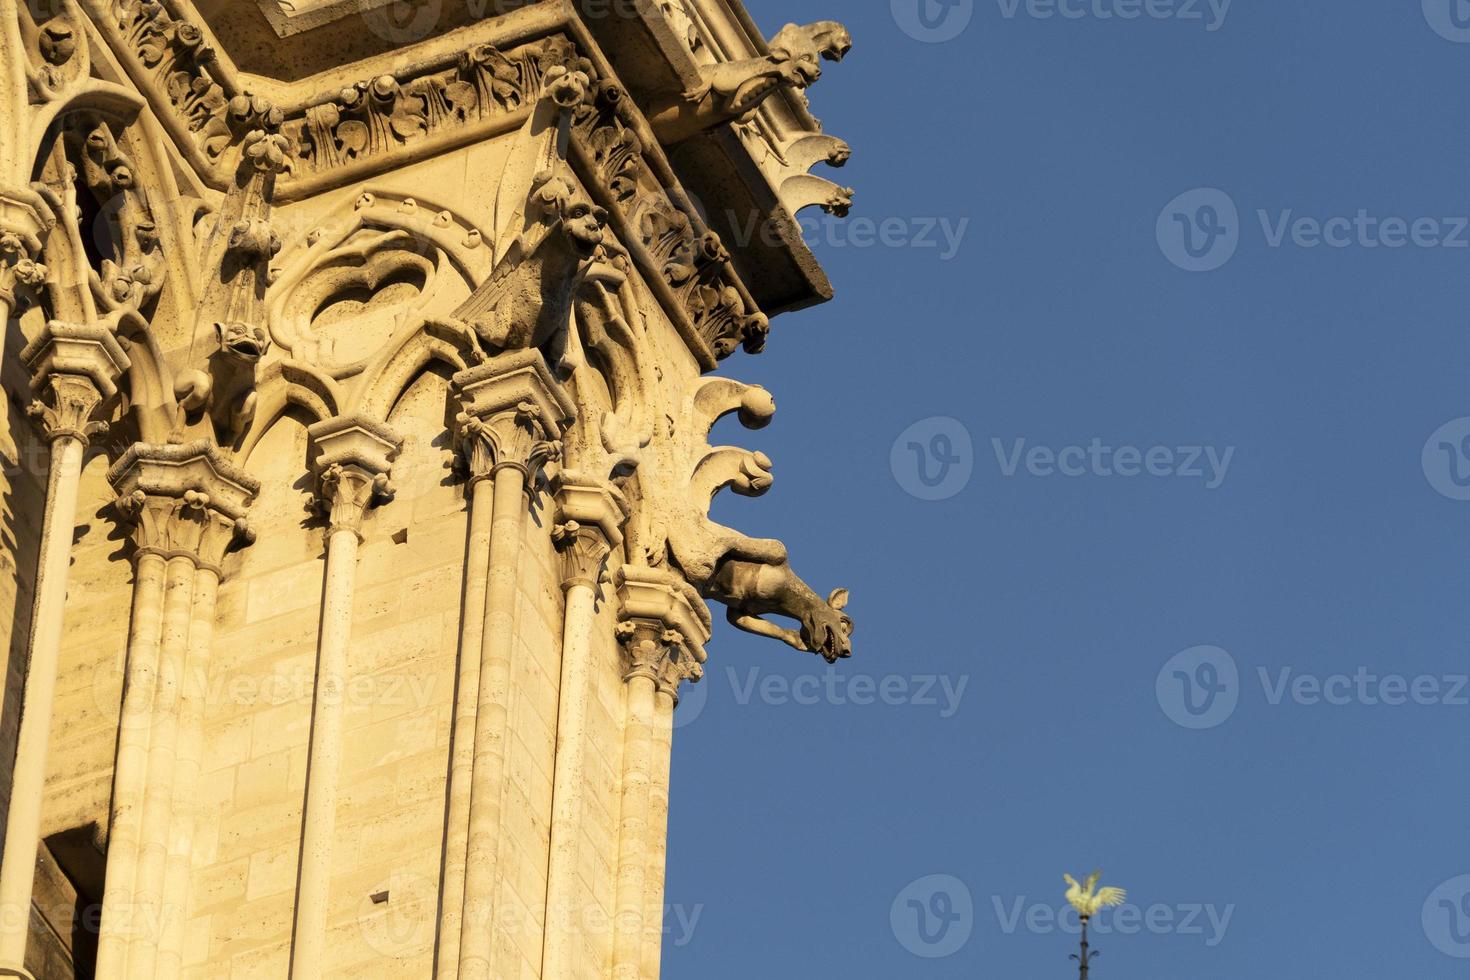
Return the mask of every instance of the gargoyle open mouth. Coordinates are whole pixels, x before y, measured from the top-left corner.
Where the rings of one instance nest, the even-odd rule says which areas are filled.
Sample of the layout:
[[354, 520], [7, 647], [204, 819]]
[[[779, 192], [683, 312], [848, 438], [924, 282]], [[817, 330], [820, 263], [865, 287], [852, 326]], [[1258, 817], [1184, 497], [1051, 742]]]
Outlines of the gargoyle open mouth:
[[220, 340], [221, 349], [239, 359], [250, 362], [260, 361], [270, 346], [264, 332], [244, 323], [229, 323], [216, 325]]
[[250, 360], [258, 360], [265, 354], [262, 346], [252, 339], [242, 338], [227, 345], [231, 352], [243, 358]]

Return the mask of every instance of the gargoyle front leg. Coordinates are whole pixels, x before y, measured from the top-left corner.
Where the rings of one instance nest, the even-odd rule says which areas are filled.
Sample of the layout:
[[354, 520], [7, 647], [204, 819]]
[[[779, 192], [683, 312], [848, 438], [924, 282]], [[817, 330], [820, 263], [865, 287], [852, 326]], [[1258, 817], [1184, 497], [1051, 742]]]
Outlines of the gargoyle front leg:
[[[727, 561], [707, 584], [706, 593], [730, 606], [729, 622], [743, 630], [783, 641], [797, 648], [822, 655], [830, 664], [851, 655], [852, 621], [841, 611], [847, 603], [847, 592], [839, 588], [825, 601], [785, 564], [764, 564], [742, 561]], [[766, 620], [769, 615], [783, 616], [800, 622], [800, 631], [788, 630]]]

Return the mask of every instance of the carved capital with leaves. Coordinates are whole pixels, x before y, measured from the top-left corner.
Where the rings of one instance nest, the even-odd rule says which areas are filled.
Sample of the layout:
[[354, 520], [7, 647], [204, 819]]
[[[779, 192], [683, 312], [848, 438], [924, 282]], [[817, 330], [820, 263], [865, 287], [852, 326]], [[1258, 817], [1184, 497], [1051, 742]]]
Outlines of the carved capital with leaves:
[[318, 480], [320, 505], [330, 518], [330, 533], [348, 529], [361, 540], [363, 520], [369, 507], [391, 500], [393, 495], [390, 479], [392, 464], [401, 449], [402, 439], [385, 424], [360, 415], [329, 419], [311, 426], [308, 432], [317, 451], [314, 467]]
[[219, 449], [204, 440], [186, 444], [159, 445], [140, 443], [131, 446], [112, 468], [107, 476], [117, 495], [116, 511], [131, 526], [137, 555], [154, 554], [167, 560], [182, 557], [222, 575], [223, 558], [231, 546], [253, 542], [255, 536], [245, 517], [260, 488], [259, 482], [230, 463]]
[[570, 398], [552, 376], [539, 350], [525, 349], [499, 355], [454, 376], [454, 387], [461, 407], [456, 426], [456, 438], [472, 483], [485, 479], [508, 467], [521, 471], [528, 491], [540, 469], [547, 463], [559, 457], [563, 427], [575, 412]]
[[562, 559], [562, 585], [565, 590], [580, 585], [595, 589], [603, 566], [611, 551], [622, 543], [622, 526], [629, 514], [629, 506], [622, 493], [609, 482], [596, 480], [575, 471], [563, 470], [553, 478], [551, 487], [556, 507], [553, 540]]
[[625, 680], [646, 676], [677, 703], [679, 686], [685, 681], [699, 681], [707, 655], [703, 645], [711, 636], [709, 612], [695, 590], [679, 577], [667, 571], [640, 566], [624, 565], [613, 575], [619, 604], [617, 634], [625, 649]]
[[86, 443], [90, 437], [106, 430], [106, 424], [91, 418], [99, 404], [116, 393], [118, 380], [131, 364], [122, 344], [106, 324], [77, 324], [51, 320], [21, 352], [21, 360], [30, 371], [32, 392], [38, 397], [28, 411], [42, 426], [48, 441], [68, 436]]

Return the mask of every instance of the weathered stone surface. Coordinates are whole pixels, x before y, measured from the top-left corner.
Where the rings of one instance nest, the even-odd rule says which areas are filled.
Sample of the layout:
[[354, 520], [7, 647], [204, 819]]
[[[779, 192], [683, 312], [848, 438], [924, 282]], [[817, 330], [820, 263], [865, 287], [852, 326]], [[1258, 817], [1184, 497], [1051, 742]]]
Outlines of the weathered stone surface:
[[[0, 896], [0, 976], [215, 977], [656, 978], [672, 716], [682, 685], [700, 680], [715, 600], [736, 626], [835, 661], [851, 654], [845, 592], [817, 593], [796, 574], [784, 546], [712, 522], [709, 504], [721, 488], [756, 497], [771, 487], [771, 459], [708, 441], [712, 425], [731, 412], [754, 429], [776, 411], [765, 389], [707, 375], [738, 351], [761, 352], [776, 314], [831, 293], [791, 219], [807, 205], [844, 214], [852, 193], [807, 171], [848, 157], [805, 108], [809, 89], [853, 43], [840, 23], [791, 24], [767, 41], [735, 0], [668, 0], [583, 15], [581, 4], [426, 3], [409, 22], [387, 0], [84, 1], [8, 5], [0, 22], [0, 315], [20, 356], [0, 365], [7, 400], [36, 407], [1, 420], [0, 623], [8, 653], [0, 715], [0, 811], [8, 832]], [[746, 240], [703, 216], [734, 210], [776, 233]]]

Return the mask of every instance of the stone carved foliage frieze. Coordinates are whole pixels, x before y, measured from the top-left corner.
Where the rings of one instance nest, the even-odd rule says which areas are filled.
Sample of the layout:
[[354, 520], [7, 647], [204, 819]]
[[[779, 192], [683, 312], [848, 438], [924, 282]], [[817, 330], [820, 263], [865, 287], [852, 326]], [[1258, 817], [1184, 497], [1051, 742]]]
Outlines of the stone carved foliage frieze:
[[173, 16], [159, 0], [112, 0], [111, 17], [122, 41], [153, 79], [208, 160], [217, 161], [223, 156], [231, 141], [228, 94], [210, 72], [215, 53], [206, 42], [203, 32], [198, 26]]
[[[588, 145], [598, 171], [647, 248], [656, 247], [664, 276], [698, 336], [715, 357], [723, 358], [742, 345], [750, 352], [761, 350], [769, 324], [749, 301], [721, 249], [708, 243], [702, 220], [686, 205], [676, 204], [642, 156], [646, 148], [632, 126], [620, 88], [599, 73], [566, 36], [556, 35], [505, 50], [484, 43], [464, 51], [454, 63], [405, 76], [383, 75], [364, 79], [325, 96], [280, 122], [281, 143], [272, 142], [268, 153], [286, 158], [289, 181], [390, 153], [447, 130], [524, 110], [535, 102], [553, 71], [582, 73], [590, 82], [587, 98], [576, 108], [574, 130]], [[218, 64], [199, 27], [180, 19], [158, 0], [114, 0], [109, 13], [120, 42], [150, 76], [209, 164], [221, 165], [246, 122], [238, 118], [239, 95], [232, 100], [216, 76]], [[778, 59], [786, 76], [806, 78], [808, 53], [839, 51], [842, 45], [803, 37], [803, 43]], [[668, 241], [671, 227], [678, 240]]]
[[464, 52], [455, 65], [403, 80], [387, 74], [353, 83], [308, 109], [286, 127], [305, 170], [326, 171], [349, 162], [385, 153], [418, 139], [469, 122], [512, 113], [535, 100], [549, 71], [579, 64], [569, 41], [558, 36], [504, 51], [484, 43]]

